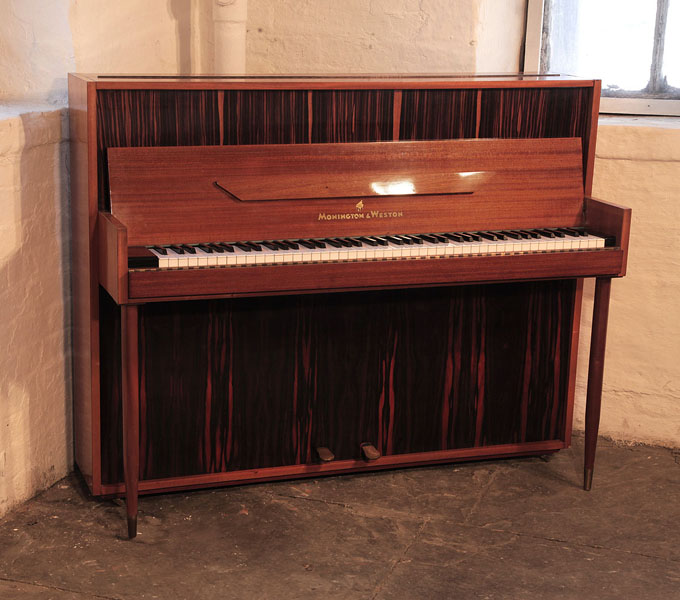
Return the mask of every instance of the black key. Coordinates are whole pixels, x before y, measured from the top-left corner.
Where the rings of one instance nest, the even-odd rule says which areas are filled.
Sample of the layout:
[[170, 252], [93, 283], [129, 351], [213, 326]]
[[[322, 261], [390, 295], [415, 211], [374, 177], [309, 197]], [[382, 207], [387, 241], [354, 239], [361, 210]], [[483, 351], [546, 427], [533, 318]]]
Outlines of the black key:
[[424, 241], [434, 244], [435, 244], [437, 240], [432, 236], [430, 235], [424, 234], [420, 234], [416, 237], [418, 237]]
[[541, 235], [545, 237], [552, 238], [556, 237], [554, 233], [548, 230], [544, 229], [537, 229], [536, 231]]
[[550, 231], [555, 234], [556, 237], [560, 238], [564, 238], [565, 236], [565, 234], [558, 229], [554, 228], [549, 228], [548, 231]]
[[225, 243], [218, 243], [220, 244], [216, 244], [223, 248], [226, 251], [232, 253], [234, 253], [234, 248], [232, 245]]
[[419, 237], [415, 235], [409, 235], [404, 235], [400, 237], [406, 237], [410, 239], [416, 244], [421, 245], [423, 244], [423, 240]]
[[522, 237], [522, 239], [531, 239], [531, 235], [528, 232], [520, 230], [513, 231]]
[[234, 243], [234, 246], [243, 251], [248, 253], [252, 251], [252, 248], [246, 243], [245, 243], [238, 242]]
[[184, 254], [184, 250], [182, 247], [173, 245], [169, 247], [171, 249], [178, 254]]
[[166, 248], [159, 246], [153, 246], [151, 248], [160, 254], [165, 255], [167, 255], [167, 251]]
[[359, 240], [366, 244], [373, 247], [378, 246], [378, 245], [377, 241], [373, 240], [372, 238], [364, 237], [360, 237]]
[[373, 239], [380, 245], [383, 246], [387, 246], [388, 242], [386, 238], [379, 236], [369, 236]]
[[207, 253], [213, 253], [213, 249], [210, 246], [202, 244], [199, 244], [198, 247], [201, 250]]
[[273, 251], [277, 251], [280, 249], [279, 246], [274, 244], [273, 242], [263, 241], [261, 244], [268, 249]]
[[307, 240], [300, 239], [295, 242], [297, 243], [308, 249], [315, 249], [316, 247], [311, 241]]
[[315, 244], [316, 248], [317, 248], [321, 249], [326, 248], [326, 244], [322, 241], [317, 239], [311, 239], [310, 241]]
[[495, 234], [494, 234], [490, 232], [479, 232], [476, 234], [483, 238], [492, 241], [497, 241], [498, 239]]
[[334, 238], [335, 241], [339, 243], [344, 247], [352, 247], [353, 245], [350, 241], [345, 239], [339, 238]]
[[533, 230], [521, 230], [526, 233], [533, 239], [540, 239], [540, 234]]
[[450, 240], [454, 242], [461, 243], [465, 240], [463, 237], [459, 235], [448, 233], [444, 234], [444, 236]]
[[432, 238], [433, 236], [439, 243], [443, 243], [446, 244], [450, 241], [443, 235], [437, 234], [432, 234]]
[[224, 253], [225, 249], [218, 244], [209, 244], [209, 247], [214, 251], [212, 252], [220, 253]]
[[512, 239], [519, 240], [522, 236], [518, 233], [511, 231], [504, 230], [500, 232], [500, 233]]
[[588, 235], [587, 231], [584, 230], [586, 229], [580, 228], [568, 228], [575, 232], [580, 236], [582, 236], [584, 237]]
[[283, 243], [285, 243], [289, 248], [290, 249], [297, 250], [299, 249], [299, 245], [296, 242], [288, 240], [284, 240]]
[[579, 235], [577, 231], [567, 228], [559, 228], [557, 229], [566, 235], [567, 235], [571, 237], [579, 237]]
[[341, 248], [343, 245], [339, 242], [333, 239], [328, 238], [324, 238], [323, 241], [324, 242], [335, 248]]
[[503, 232], [493, 232], [496, 236], [498, 240], [505, 240], [507, 239]]
[[407, 245], [413, 245], [414, 241], [409, 237], [405, 235], [395, 235], [394, 237], [398, 239], [402, 240], [403, 243]]
[[251, 247], [254, 250], [258, 252], [262, 252], [262, 248], [260, 244], [253, 242], [247, 242], [247, 245]]
[[359, 239], [353, 238], [346, 238], [349, 243], [354, 247], [361, 247], [362, 245], [361, 241]]
[[384, 236], [387, 241], [396, 245], [403, 245], [404, 241], [401, 239], [397, 237], [393, 236]]
[[196, 252], [195, 247], [187, 245], [183, 245], [181, 246], [187, 253], [192, 254], [196, 254]]

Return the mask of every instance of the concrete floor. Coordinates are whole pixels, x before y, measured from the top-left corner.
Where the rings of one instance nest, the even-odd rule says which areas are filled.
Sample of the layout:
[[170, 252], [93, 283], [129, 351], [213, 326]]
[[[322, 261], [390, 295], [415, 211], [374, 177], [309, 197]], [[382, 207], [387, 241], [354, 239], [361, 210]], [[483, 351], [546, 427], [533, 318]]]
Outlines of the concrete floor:
[[601, 439], [597, 458], [593, 491], [582, 492], [582, 440], [576, 437], [573, 449], [560, 452], [546, 461], [536, 458], [474, 463], [144, 497], [140, 500], [140, 535], [133, 543], [124, 539], [124, 509], [121, 501], [99, 501], [88, 497], [77, 477], [68, 477], [9, 515], [0, 525], [0, 597], [57, 600], [157, 598], [166, 599], [258, 598], [371, 599], [506, 598], [680, 599], [680, 453], [653, 447], [622, 447]]

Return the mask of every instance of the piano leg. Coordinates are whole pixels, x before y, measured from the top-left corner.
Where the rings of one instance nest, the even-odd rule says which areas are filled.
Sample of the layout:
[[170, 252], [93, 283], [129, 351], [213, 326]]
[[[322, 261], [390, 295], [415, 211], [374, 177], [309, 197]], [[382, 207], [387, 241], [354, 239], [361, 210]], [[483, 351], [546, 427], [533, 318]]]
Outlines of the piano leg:
[[611, 284], [611, 277], [601, 277], [596, 279], [591, 337], [587, 390], [585, 433], [584, 490], [589, 491], [592, 485], [594, 463], [600, 416], [607, 325]]
[[126, 493], [126, 506], [128, 530], [129, 539], [136, 537], [137, 531], [138, 492], [139, 472], [139, 377], [138, 354], [138, 306], [124, 305], [121, 308], [122, 385], [124, 466]]

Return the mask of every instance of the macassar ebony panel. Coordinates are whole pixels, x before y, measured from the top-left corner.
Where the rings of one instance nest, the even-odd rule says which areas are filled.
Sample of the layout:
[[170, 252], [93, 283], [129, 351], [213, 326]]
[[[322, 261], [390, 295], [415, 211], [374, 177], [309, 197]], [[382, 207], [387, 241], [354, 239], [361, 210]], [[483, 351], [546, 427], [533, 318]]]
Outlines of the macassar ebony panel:
[[467, 90], [437, 89], [431, 90], [422, 89], [418, 90], [403, 90], [402, 95], [399, 132], [399, 140], [421, 140], [462, 139], [478, 137], [476, 133], [477, 121], [477, 110], [479, 94], [479, 90]]
[[311, 93], [312, 116], [311, 131], [311, 143], [367, 142], [376, 141], [392, 141], [393, 134], [394, 90], [340, 90], [322, 91], [316, 90]]
[[[140, 307], [140, 459], [142, 479], [150, 479], [308, 463], [316, 461], [315, 447], [328, 446], [339, 459], [360, 459], [360, 443], [372, 442], [384, 455], [560, 439], [564, 436], [575, 282], [569, 280], [531, 283], [150, 304]], [[119, 392], [115, 311], [103, 298], [103, 311], [113, 324], [103, 326], [102, 449], [104, 484], [121, 480]]]
[[97, 148], [99, 208], [106, 210], [110, 209], [109, 200], [108, 170], [106, 159], [106, 148], [113, 147], [204, 145], [216, 145], [220, 143], [220, 121], [218, 99], [218, 92], [214, 90], [189, 91], [185, 90], [100, 90], [97, 95]]
[[483, 90], [481, 94], [481, 106], [478, 138], [537, 138], [576, 137], [581, 138], [584, 161], [584, 174], [588, 155], [589, 133], [593, 88], [566, 88], [515, 88]]
[[223, 144], [281, 144], [304, 143], [309, 142], [307, 92], [298, 90], [235, 90], [224, 92]]

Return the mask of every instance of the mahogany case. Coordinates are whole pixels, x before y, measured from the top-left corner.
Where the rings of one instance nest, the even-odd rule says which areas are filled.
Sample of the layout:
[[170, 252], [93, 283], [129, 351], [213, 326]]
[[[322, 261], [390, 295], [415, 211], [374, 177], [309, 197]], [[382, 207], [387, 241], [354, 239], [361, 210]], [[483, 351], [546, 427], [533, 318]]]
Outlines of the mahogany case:
[[[129, 457], [145, 492], [480, 458], [548, 453], [569, 446], [583, 277], [611, 278], [625, 274], [630, 210], [590, 198], [600, 82], [553, 76], [464, 77], [114, 78], [71, 75], [69, 81], [72, 138], [76, 461], [94, 495], [124, 494], [123, 443], [123, 397], [130, 384], [138, 391], [136, 456]], [[425, 232], [581, 226], [616, 239], [615, 246], [598, 251], [413, 260], [219, 268], [128, 270], [128, 249], [142, 245]], [[128, 364], [121, 342], [121, 312], [135, 306], [134, 362]], [[360, 446], [373, 445], [382, 457], [368, 461]], [[322, 461], [316, 448], [330, 448], [335, 460]]]

